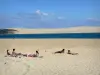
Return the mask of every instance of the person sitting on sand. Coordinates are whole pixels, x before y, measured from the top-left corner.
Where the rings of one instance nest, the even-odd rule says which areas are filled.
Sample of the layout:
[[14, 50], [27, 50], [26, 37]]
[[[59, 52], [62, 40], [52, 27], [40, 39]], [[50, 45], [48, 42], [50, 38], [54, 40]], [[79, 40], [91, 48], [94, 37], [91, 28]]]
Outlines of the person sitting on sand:
[[36, 49], [36, 56], [39, 56], [39, 53]]
[[12, 54], [13, 57], [16, 57], [17, 55], [15, 51], [15, 49], [13, 49]]
[[64, 53], [65, 49], [60, 50], [62, 51], [56, 51], [55, 54], [58, 53]]
[[8, 56], [11, 55], [9, 51], [10, 50], [7, 50], [7, 54]]
[[71, 53], [70, 49], [69, 51], [68, 49], [68, 54], [74, 55], [78, 55], [78, 53]]
[[15, 49], [13, 49], [12, 56], [16, 56], [14, 57], [19, 56], [23, 55], [21, 54], [23, 53], [17, 53], [16, 54]]
[[68, 54], [71, 54], [71, 52], [72, 51], [68, 50]]

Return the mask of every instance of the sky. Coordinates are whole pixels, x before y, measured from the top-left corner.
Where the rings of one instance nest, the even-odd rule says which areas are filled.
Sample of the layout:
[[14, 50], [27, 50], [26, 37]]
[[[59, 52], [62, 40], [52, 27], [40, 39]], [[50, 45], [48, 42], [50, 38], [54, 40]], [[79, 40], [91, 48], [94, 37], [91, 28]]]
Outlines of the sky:
[[0, 28], [63, 28], [79, 26], [100, 26], [100, 0], [0, 0]]

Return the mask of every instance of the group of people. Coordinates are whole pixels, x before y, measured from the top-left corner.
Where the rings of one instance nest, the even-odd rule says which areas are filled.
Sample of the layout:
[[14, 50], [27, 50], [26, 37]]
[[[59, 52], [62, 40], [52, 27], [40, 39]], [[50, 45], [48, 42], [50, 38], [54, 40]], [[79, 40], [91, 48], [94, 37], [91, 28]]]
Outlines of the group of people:
[[[55, 54], [60, 53], [64, 53], [65, 51], [65, 49], [60, 50], [62, 51], [57, 51], [53, 53]], [[79, 53], [72, 53], [69, 49], [67, 53], [67, 54], [76, 55]]]
[[36, 49], [36, 54], [29, 54], [17, 53], [14, 48], [11, 54], [8, 49], [7, 52], [7, 56], [16, 57], [20, 56], [29, 57], [38, 57], [39, 55], [39, 53]]
[[[37, 49], [35, 54], [29, 54], [17, 53], [14, 48], [11, 54], [8, 49], [7, 52], [7, 56], [16, 57], [20, 56], [29, 57], [38, 57], [39, 55], [39, 51]], [[60, 53], [60, 54], [65, 52], [65, 49], [62, 49], [62, 50], [54, 52], [54, 54], [56, 54]], [[73, 53], [69, 50], [68, 50], [67, 54], [76, 55], [79, 53]]]

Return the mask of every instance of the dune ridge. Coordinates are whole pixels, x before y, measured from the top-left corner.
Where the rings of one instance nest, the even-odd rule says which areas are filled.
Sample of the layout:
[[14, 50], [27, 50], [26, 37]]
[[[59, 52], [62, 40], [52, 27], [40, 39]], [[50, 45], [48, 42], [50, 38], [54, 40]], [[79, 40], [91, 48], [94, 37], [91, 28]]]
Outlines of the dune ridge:
[[[95, 33], [93, 32], [97, 33], [95, 32], [100, 32], [100, 27], [95, 27], [89, 26], [91, 27], [87, 26], [83, 26], [81, 27], [77, 27], [63, 28], [49, 29], [35, 29], [21, 28], [12, 28], [14, 29], [18, 31], [18, 32], [15, 33], [20, 34], [30, 34], [35, 33], [33, 34], [38, 33]], [[10, 27], [9, 29], [11, 29]]]

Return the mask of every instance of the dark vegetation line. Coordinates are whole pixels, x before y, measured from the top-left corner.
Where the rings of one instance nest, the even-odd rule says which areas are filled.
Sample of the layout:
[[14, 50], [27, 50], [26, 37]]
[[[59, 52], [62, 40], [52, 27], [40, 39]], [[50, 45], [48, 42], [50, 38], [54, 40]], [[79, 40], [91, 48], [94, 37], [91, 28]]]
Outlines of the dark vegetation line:
[[0, 29], [0, 34], [15, 34], [13, 33], [17, 32], [17, 30], [11, 29]]

